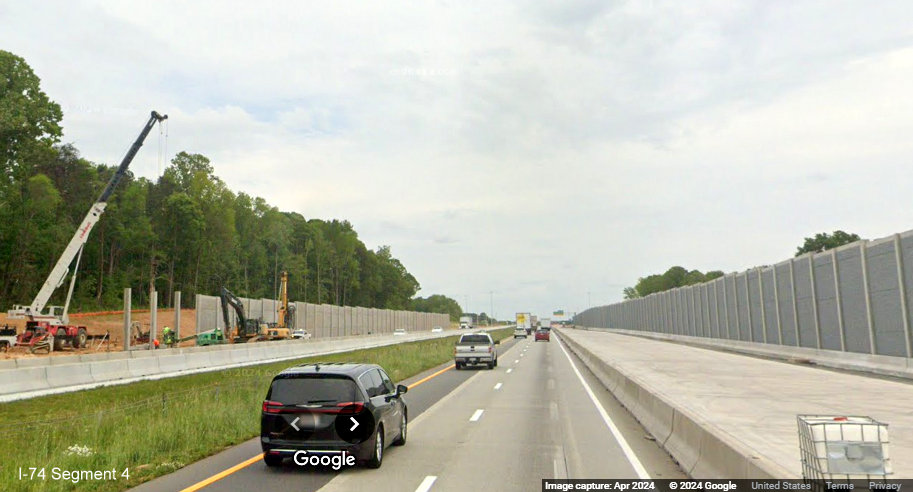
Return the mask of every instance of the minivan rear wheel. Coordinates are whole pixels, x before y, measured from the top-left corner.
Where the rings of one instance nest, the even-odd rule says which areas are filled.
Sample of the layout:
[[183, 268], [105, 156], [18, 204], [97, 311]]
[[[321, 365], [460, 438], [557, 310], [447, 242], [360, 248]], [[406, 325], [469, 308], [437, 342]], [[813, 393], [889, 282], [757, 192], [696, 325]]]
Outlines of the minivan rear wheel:
[[367, 467], [375, 469], [381, 467], [383, 456], [383, 427], [379, 425], [376, 433], [373, 456], [366, 463]]
[[404, 408], [401, 420], [401, 433], [399, 438], [390, 443], [395, 446], [401, 446], [406, 443], [407, 435], [407, 424], [408, 426], [407, 418], [407, 414]]

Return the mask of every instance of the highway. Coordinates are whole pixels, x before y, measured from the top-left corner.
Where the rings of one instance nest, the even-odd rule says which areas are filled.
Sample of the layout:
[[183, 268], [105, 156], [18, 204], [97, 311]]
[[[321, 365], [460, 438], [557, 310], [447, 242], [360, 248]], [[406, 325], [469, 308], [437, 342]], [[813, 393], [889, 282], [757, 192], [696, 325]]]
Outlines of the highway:
[[488, 490], [540, 490], [542, 478], [681, 478], [686, 477], [670, 457], [649, 438], [644, 430], [553, 334], [551, 342], [534, 342], [532, 338], [505, 341], [500, 347], [499, 366], [492, 370], [482, 368], [455, 371], [450, 363], [403, 382], [411, 387], [406, 397], [410, 412], [409, 440], [405, 446], [387, 448], [382, 468], [375, 470], [358, 467], [337, 472], [287, 465], [280, 469], [268, 469], [260, 458], [259, 437], [136, 488], [141, 491], [186, 490], [257, 490], [349, 491], [360, 490], [389, 491], [461, 491], [482, 486]]

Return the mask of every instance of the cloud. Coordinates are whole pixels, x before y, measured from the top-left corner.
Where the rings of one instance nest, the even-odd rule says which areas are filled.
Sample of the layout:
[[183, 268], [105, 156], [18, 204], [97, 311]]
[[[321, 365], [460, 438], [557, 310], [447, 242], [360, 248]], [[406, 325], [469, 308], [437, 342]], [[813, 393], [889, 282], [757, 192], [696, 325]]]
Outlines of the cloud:
[[[913, 45], [906, 2], [882, 2], [877, 10], [858, 2], [592, 1], [562, 2], [487, 2], [483, 13], [474, 5], [454, 2], [392, 2], [341, 9], [336, 5], [287, 1], [263, 5], [240, 2], [66, 2], [3, 4], [0, 13], [6, 49], [25, 57], [41, 78], [45, 91], [64, 108], [65, 141], [74, 142], [88, 160], [118, 163], [152, 108], [169, 114], [167, 155], [183, 150], [205, 154], [229, 186], [308, 217], [350, 219], [370, 248], [387, 243], [423, 286], [423, 294], [447, 293], [475, 311], [488, 310], [489, 291], [495, 291], [495, 314], [585, 308], [587, 303], [620, 300], [622, 287], [675, 264], [702, 269], [738, 270], [787, 258], [806, 234], [839, 228], [873, 238], [909, 228], [913, 213], [887, 204], [903, 203], [913, 191], [913, 180], [906, 171], [913, 120], [907, 86], [913, 72]], [[158, 135], [152, 135], [131, 168], [147, 178], [160, 172]]]

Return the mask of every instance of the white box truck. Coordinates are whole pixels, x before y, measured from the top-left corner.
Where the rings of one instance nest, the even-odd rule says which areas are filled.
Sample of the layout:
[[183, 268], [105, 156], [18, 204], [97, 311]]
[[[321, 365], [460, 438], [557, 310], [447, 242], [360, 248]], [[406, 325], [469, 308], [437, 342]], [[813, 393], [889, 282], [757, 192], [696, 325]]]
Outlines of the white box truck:
[[540, 321], [540, 328], [543, 329], [550, 330], [551, 328], [551, 319], [549, 318], [542, 318]]
[[514, 334], [515, 338], [521, 337], [526, 338], [526, 336], [530, 335], [532, 330], [531, 319], [530, 313], [516, 313], [516, 326]]
[[472, 316], [461, 316], [460, 319], [460, 329], [471, 329], [475, 326], [473, 324], [473, 320]]

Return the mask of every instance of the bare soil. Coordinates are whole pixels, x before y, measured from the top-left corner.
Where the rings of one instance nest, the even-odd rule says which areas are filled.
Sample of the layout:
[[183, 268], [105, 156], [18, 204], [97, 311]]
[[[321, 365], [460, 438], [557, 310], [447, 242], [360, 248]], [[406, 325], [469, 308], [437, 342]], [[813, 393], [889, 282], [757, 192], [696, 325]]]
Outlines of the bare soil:
[[[107, 332], [110, 337], [110, 342], [102, 342], [98, 340], [89, 340], [85, 349], [74, 349], [69, 346], [59, 351], [53, 351], [49, 356], [57, 356], [123, 350], [123, 314], [106, 314], [102, 315], [72, 318], [69, 322], [74, 325], [85, 326], [89, 335], [103, 335]], [[195, 309], [181, 309], [181, 326], [177, 336], [189, 336], [195, 333]], [[26, 346], [14, 348], [4, 353], [0, 353], [0, 360], [19, 358], [48, 357], [46, 353], [31, 354]], [[157, 334], [160, 339], [162, 330], [166, 325], [174, 329], [174, 309], [160, 309], [157, 314]], [[131, 322], [140, 322], [143, 332], [149, 332], [151, 321], [151, 312], [141, 312], [131, 314]], [[0, 325], [8, 325], [17, 327], [17, 332], [21, 333], [25, 324], [25, 320], [6, 320], [6, 313], [0, 313]], [[196, 343], [192, 340], [183, 342], [180, 346], [192, 346]]]

